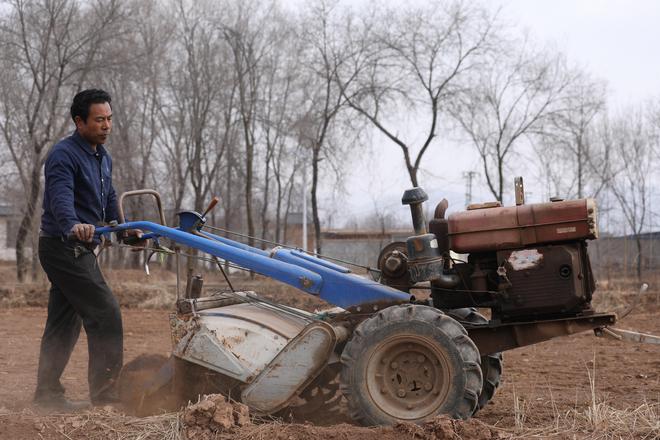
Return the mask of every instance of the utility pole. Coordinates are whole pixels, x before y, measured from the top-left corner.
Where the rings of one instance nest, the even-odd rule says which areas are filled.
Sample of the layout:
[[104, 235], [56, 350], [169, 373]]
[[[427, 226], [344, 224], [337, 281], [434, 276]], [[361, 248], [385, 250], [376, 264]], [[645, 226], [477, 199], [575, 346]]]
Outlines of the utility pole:
[[465, 171], [462, 175], [466, 182], [465, 203], [466, 207], [472, 203], [472, 187], [473, 179], [479, 174], [474, 171]]

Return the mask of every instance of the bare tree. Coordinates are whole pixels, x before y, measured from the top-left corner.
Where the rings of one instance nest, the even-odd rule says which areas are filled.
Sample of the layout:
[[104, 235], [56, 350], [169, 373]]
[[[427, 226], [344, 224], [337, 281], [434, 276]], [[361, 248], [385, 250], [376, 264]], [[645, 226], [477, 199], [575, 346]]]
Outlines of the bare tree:
[[286, 242], [286, 218], [292, 206], [292, 192], [294, 188], [295, 177], [300, 171], [301, 158], [304, 157], [294, 128], [304, 93], [305, 75], [301, 73], [300, 65], [301, 59], [301, 43], [295, 31], [294, 24], [283, 21], [281, 25], [286, 29], [286, 35], [266, 58], [267, 73], [264, 87], [262, 113], [260, 120], [265, 149], [264, 158], [267, 162], [264, 172], [264, 180], [262, 211], [262, 238], [264, 238], [269, 225], [268, 216], [270, 190], [269, 189], [271, 172], [274, 181], [275, 209], [274, 215], [275, 219], [274, 234], [275, 241], [279, 243], [282, 236]]
[[65, 134], [70, 122], [66, 109], [72, 95], [86, 84], [90, 73], [105, 62], [100, 57], [103, 47], [112, 41], [111, 35], [119, 30], [122, 17], [119, 1], [95, 1], [82, 6], [75, 0], [43, 0], [28, 2], [20, 0], [8, 1], [9, 12], [0, 21], [0, 61], [3, 78], [0, 88], [2, 99], [0, 130], [19, 174], [25, 202], [16, 240], [17, 277], [21, 282], [25, 279], [28, 268], [28, 258], [24, 251], [27, 243], [34, 231], [36, 209], [42, 193], [41, 171], [49, 146]]
[[567, 88], [564, 110], [552, 113], [536, 146], [536, 150], [548, 179], [554, 186], [554, 194], [569, 198], [596, 197], [605, 186], [606, 182], [599, 178], [590, 165], [590, 157], [595, 154], [596, 144], [596, 125], [599, 116], [602, 116], [605, 109], [606, 90], [602, 82], [594, 81], [585, 74], [580, 74], [574, 83]]
[[286, 243], [286, 220], [290, 211], [292, 203], [292, 192], [294, 188], [294, 178], [300, 171], [300, 149], [297, 143], [293, 144], [286, 139], [282, 139], [282, 141], [276, 144], [274, 153], [272, 156], [272, 165], [273, 173], [276, 185], [275, 230], [275, 241], [279, 243], [281, 238]]
[[[423, 7], [395, 11], [387, 8], [367, 12], [360, 26], [361, 32], [354, 32], [349, 36], [352, 60], [346, 69], [341, 69], [338, 79], [349, 105], [396, 145], [400, 148], [412, 185], [419, 186], [418, 174], [424, 156], [438, 135], [442, 114], [447, 104], [454, 99], [463, 86], [460, 79], [480, 65], [483, 55], [491, 50], [492, 42], [497, 24], [495, 16], [483, 8], [460, 1], [435, 1]], [[413, 132], [406, 130], [406, 124], [416, 126]], [[418, 136], [418, 127], [422, 127], [423, 134]]]
[[[299, 141], [308, 154], [304, 160], [302, 172], [306, 172], [306, 166], [311, 166], [312, 180], [310, 189], [316, 251], [320, 255], [322, 248], [320, 210], [318, 197], [321, 169], [321, 163], [324, 159], [329, 169], [332, 164], [332, 159], [342, 155], [341, 150], [331, 143], [331, 136], [337, 125], [340, 114], [345, 109], [347, 104], [337, 79], [338, 71], [347, 60], [347, 54], [342, 34], [346, 26], [350, 26], [352, 17], [349, 13], [341, 12], [333, 2], [321, 0], [310, 5], [300, 24], [300, 39], [304, 42], [301, 67], [305, 82], [300, 86], [303, 91], [298, 119], [295, 124]], [[346, 131], [343, 136], [349, 136], [351, 131]]]
[[[155, 159], [159, 153], [158, 134], [161, 129], [161, 95], [164, 84], [164, 76], [161, 72], [162, 60], [167, 58], [174, 25], [169, 15], [158, 9], [156, 0], [136, 2], [127, 20], [135, 30], [115, 39], [113, 50], [123, 54], [124, 62], [108, 66], [102, 74], [97, 74], [98, 80], [108, 82], [112, 91], [114, 120], [111, 148], [114, 155], [115, 171], [115, 187], [120, 191], [130, 190], [157, 186], [155, 174], [158, 161]], [[134, 198], [127, 213], [133, 219], [137, 218], [139, 203]], [[104, 73], [109, 78], [103, 79]]]
[[[265, 79], [263, 85], [263, 103], [258, 113], [260, 128], [262, 132], [265, 150], [263, 160], [264, 169], [261, 210], [261, 239], [265, 240], [270, 226], [269, 215], [271, 192], [271, 177], [275, 182], [276, 200], [274, 238], [279, 241], [281, 226], [281, 216], [282, 200], [286, 187], [292, 184], [293, 174], [283, 183], [285, 165], [283, 161], [291, 159], [289, 152], [291, 140], [288, 132], [294, 110], [296, 78], [299, 73], [299, 45], [293, 32], [293, 26], [281, 17], [276, 17], [280, 23], [281, 30], [276, 46], [265, 56]], [[261, 246], [266, 246], [264, 241]]]
[[612, 194], [617, 201], [624, 219], [634, 238], [637, 250], [636, 265], [637, 276], [641, 279], [643, 259], [642, 234], [647, 224], [647, 217], [649, 213], [650, 191], [654, 180], [652, 175], [654, 160], [657, 156], [654, 150], [655, 144], [655, 137], [643, 108], [641, 107], [624, 110], [620, 116], [611, 119], [601, 127], [600, 138], [602, 144], [601, 156], [611, 156], [600, 160], [596, 168]]
[[273, 49], [277, 26], [272, 16], [276, 7], [272, 2], [260, 8], [255, 0], [237, 4], [232, 17], [220, 25], [226, 43], [230, 48], [233, 72], [233, 80], [237, 88], [237, 107], [242, 130], [244, 151], [244, 198], [249, 245], [254, 246], [255, 227], [253, 191], [255, 170], [254, 165], [257, 146], [257, 111], [260, 104], [262, 83], [264, 74], [263, 64], [265, 56]]
[[229, 76], [224, 59], [227, 55], [222, 36], [214, 22], [210, 20], [212, 8], [209, 3], [192, 4], [183, 0], [172, 3], [171, 14], [175, 17], [174, 42], [169, 51], [169, 59], [164, 64], [166, 76], [163, 80], [158, 94], [159, 110], [159, 138], [166, 154], [167, 181], [172, 187], [174, 212], [178, 212], [189, 195], [195, 210], [202, 211], [209, 198], [209, 193], [222, 179], [219, 172], [222, 168], [225, 153], [235, 131], [234, 101], [236, 89]]
[[572, 82], [575, 74], [566, 67], [563, 57], [558, 54], [536, 53], [528, 51], [523, 45], [522, 50], [509, 49], [493, 55], [488, 69], [482, 69], [472, 79], [471, 87], [456, 97], [451, 108], [451, 113], [478, 152], [488, 188], [497, 201], [503, 202], [504, 182], [507, 163], [518, 144], [528, 135], [543, 133], [543, 124], [564, 110], [566, 105], [565, 94], [567, 88]]

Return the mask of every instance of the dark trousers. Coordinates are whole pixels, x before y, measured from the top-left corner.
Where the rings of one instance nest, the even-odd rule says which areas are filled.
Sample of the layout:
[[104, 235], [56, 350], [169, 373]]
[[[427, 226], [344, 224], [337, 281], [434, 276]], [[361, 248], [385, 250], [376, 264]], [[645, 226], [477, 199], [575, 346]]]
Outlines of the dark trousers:
[[39, 256], [41, 264], [51, 283], [48, 307], [48, 315], [41, 345], [35, 399], [65, 392], [60, 379], [80, 334], [81, 324], [85, 329], [88, 340], [89, 361], [88, 366], [88, 379], [91, 402], [101, 398], [111, 389], [121, 369], [123, 361], [123, 334], [121, 314], [119, 305], [105, 281], [92, 251], [82, 246], [56, 238], [39, 237]]

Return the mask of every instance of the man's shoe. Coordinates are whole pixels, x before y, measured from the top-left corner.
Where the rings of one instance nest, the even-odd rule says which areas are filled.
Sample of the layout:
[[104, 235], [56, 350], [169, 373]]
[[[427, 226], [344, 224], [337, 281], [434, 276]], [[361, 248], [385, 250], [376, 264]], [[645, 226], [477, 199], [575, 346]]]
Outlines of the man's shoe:
[[39, 407], [43, 409], [54, 411], [71, 412], [83, 410], [89, 408], [90, 406], [89, 402], [85, 401], [75, 401], [66, 399], [63, 394], [41, 396], [34, 398], [34, 403]]
[[117, 389], [114, 387], [111, 388], [104, 391], [100, 394], [92, 398], [92, 404], [95, 406], [99, 406], [112, 405], [117, 404], [121, 402]]

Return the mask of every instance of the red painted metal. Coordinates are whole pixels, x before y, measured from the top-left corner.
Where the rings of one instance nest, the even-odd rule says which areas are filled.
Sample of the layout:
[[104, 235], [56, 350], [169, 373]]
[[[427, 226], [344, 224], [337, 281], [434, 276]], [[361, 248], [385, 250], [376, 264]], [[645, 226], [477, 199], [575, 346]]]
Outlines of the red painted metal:
[[448, 219], [449, 225], [450, 249], [458, 253], [479, 252], [518, 248], [537, 244], [597, 238], [596, 205], [594, 199], [580, 199], [576, 200], [503, 207], [490, 207], [465, 211], [451, 214]]

